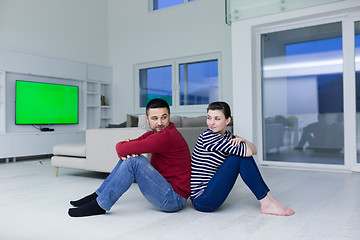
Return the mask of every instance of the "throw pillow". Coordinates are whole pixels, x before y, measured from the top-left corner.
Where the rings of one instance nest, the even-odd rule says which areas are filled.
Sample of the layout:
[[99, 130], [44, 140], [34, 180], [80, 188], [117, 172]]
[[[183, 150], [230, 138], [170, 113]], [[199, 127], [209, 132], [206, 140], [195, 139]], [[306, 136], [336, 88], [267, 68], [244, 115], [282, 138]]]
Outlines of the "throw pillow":
[[146, 120], [146, 116], [144, 113], [143, 115], [139, 115], [138, 118], [138, 127], [141, 128], [148, 130], [150, 130], [150, 127], [148, 121]]
[[205, 116], [201, 116], [197, 117], [183, 117], [182, 120], [182, 127], [205, 127], [207, 126], [206, 119], [207, 121], [207, 117]]
[[108, 124], [107, 128], [125, 128], [126, 126], [126, 121], [120, 124]]
[[177, 115], [170, 115], [170, 121], [174, 123], [175, 127], [176, 127], [178, 128], [182, 126], [181, 116]]

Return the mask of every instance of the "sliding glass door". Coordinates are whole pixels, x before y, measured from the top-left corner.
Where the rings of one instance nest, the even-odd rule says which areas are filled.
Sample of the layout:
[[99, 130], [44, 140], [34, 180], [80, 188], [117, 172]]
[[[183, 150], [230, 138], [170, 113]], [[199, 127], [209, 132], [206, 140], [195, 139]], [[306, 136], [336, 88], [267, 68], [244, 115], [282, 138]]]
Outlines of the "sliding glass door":
[[344, 165], [344, 118], [343, 73], [343, 55], [342, 22], [331, 23], [261, 34], [261, 59], [262, 117], [263, 161], [268, 161], [323, 164], [330, 165]]
[[356, 136], [357, 162], [357, 164], [360, 164], [360, 21], [356, 21], [354, 24], [355, 32], [355, 67], [356, 87]]

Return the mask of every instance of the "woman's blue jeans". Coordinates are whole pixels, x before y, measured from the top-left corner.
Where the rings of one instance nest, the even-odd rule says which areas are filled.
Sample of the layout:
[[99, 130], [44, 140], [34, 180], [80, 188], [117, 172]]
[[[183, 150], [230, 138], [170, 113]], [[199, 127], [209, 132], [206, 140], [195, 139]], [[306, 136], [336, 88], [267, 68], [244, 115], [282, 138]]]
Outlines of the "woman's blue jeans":
[[96, 199], [100, 207], [108, 212], [115, 203], [130, 187], [135, 179], [145, 198], [153, 205], [160, 210], [168, 212], [180, 211], [186, 205], [186, 199], [181, 196], [174, 191], [170, 183], [152, 166], [147, 158], [141, 155], [137, 157], [131, 157], [123, 161], [121, 159], [110, 174], [96, 191], [98, 195], [97, 199]]
[[269, 189], [264, 181], [256, 164], [253, 157], [242, 157], [234, 155], [228, 156], [208, 183], [206, 188], [202, 194], [196, 198], [191, 200], [196, 210], [207, 212], [214, 211], [221, 206], [226, 199], [228, 195], [233, 187], [236, 181], [237, 177], [239, 173], [245, 183], [250, 189], [259, 201], [260, 200], [265, 197], [270, 190]]

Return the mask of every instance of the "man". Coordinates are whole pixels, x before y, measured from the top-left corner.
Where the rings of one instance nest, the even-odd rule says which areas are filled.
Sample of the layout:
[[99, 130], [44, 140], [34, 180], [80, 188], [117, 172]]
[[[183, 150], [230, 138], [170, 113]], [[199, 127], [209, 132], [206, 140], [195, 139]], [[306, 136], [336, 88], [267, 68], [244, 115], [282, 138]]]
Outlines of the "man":
[[[170, 108], [166, 101], [159, 99], [153, 99], [146, 105], [146, 118], [152, 130], [133, 140], [127, 140], [120, 142], [116, 145], [116, 150], [118, 155], [121, 159], [110, 174], [99, 188], [93, 193], [79, 200], [69, 202], [77, 208], [70, 208], [68, 214], [73, 217], [80, 217], [103, 214], [110, 210], [115, 203], [129, 188], [135, 179], [142, 193], [147, 200], [157, 208], [163, 211], [172, 212], [181, 210], [186, 205], [186, 200], [190, 194], [190, 187], [191, 165], [189, 148], [186, 142], [180, 133], [170, 121]], [[147, 158], [141, 155], [141, 153], [151, 153], [151, 161], [149, 162]]]
[[326, 115], [324, 114], [319, 114], [318, 117], [318, 121], [314, 123], [312, 123], [303, 128], [303, 132], [299, 142], [297, 146], [293, 149], [298, 150], [303, 150], [304, 144], [308, 143], [310, 149], [322, 149], [326, 148], [327, 135], [328, 133], [329, 125], [327, 121], [326, 120]]

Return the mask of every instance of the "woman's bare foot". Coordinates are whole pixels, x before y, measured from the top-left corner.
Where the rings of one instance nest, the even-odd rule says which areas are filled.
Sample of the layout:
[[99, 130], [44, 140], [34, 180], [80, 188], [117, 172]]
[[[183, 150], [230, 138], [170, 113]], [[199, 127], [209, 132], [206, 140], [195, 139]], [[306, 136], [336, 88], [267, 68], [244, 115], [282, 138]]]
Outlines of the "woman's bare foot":
[[289, 208], [288, 208], [279, 202], [275, 200], [269, 192], [266, 197], [260, 200], [261, 207], [260, 208], [261, 213], [266, 214], [270, 214], [282, 216], [289, 216], [294, 214], [296, 212], [295, 211]]

